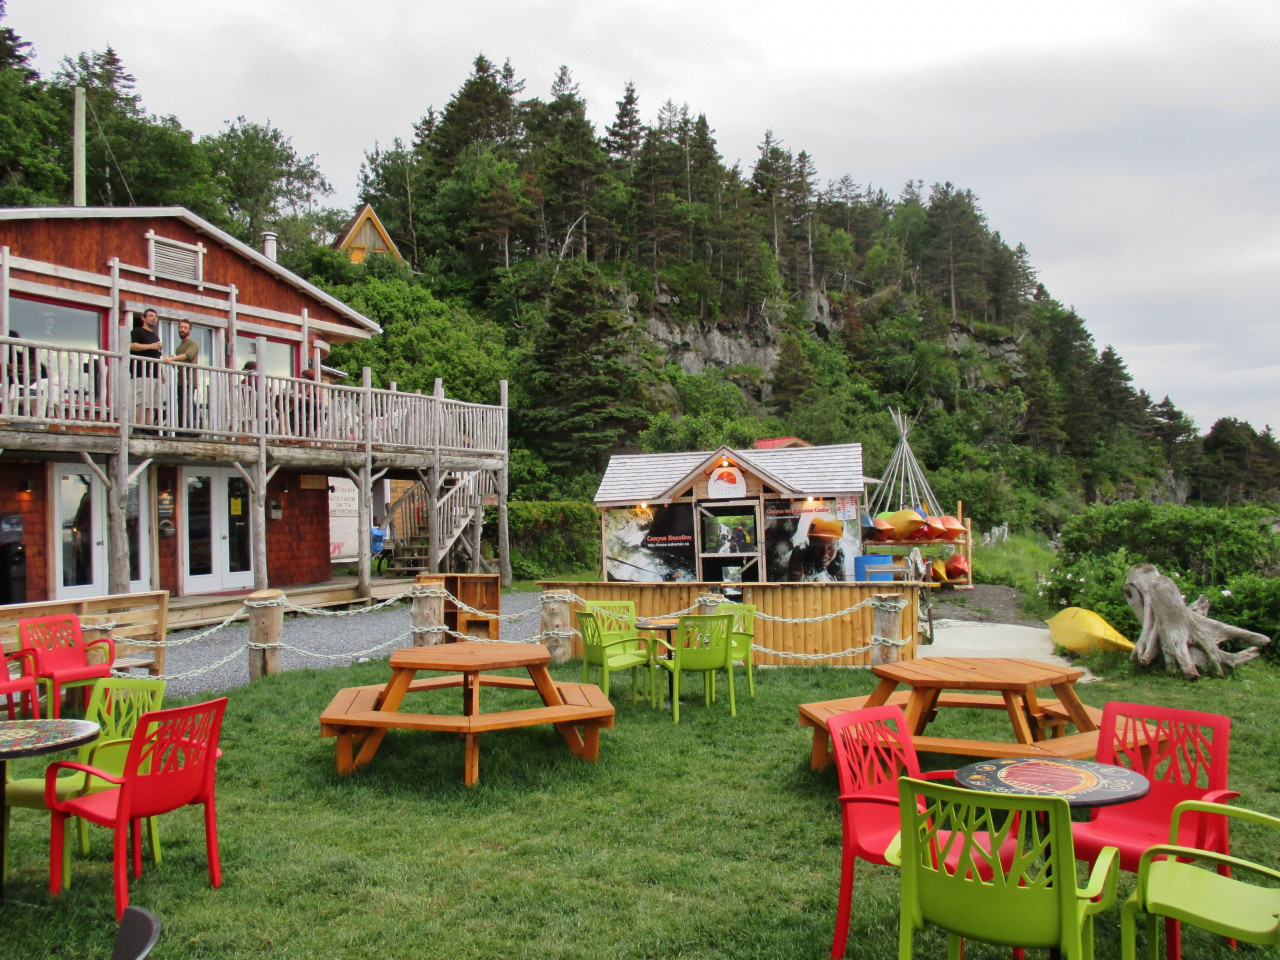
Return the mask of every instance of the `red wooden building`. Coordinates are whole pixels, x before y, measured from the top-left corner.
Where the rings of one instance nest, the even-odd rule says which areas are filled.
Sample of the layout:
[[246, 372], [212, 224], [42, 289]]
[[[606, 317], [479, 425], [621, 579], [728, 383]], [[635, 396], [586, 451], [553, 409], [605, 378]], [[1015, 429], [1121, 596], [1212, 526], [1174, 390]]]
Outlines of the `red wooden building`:
[[[505, 489], [506, 409], [427, 396], [372, 389], [367, 370], [362, 384], [329, 383], [316, 376], [332, 344], [378, 335], [378, 324], [183, 208], [0, 208], [0, 602], [37, 601], [156, 589], [182, 595], [323, 582], [329, 578], [328, 475], [349, 473], [361, 492], [363, 540], [368, 541], [372, 483], [383, 474], [414, 479], [430, 513], [434, 560], [472, 524], [483, 496]], [[188, 321], [200, 350], [196, 365], [180, 365], [129, 356], [130, 332], [149, 306], [158, 310], [163, 355], [175, 353], [179, 321]], [[16, 582], [18, 552], [25, 557], [25, 586]], [[368, 550], [362, 547], [362, 587], [368, 584]]]

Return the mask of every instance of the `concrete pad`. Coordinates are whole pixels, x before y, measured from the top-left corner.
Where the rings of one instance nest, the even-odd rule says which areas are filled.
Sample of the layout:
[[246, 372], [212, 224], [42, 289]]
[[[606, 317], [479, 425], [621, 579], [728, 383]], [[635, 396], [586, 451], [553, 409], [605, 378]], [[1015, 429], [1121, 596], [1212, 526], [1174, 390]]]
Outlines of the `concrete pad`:
[[1069, 660], [1054, 654], [1054, 648], [1048, 628], [954, 620], [939, 620], [934, 622], [933, 644], [919, 646], [919, 656], [974, 657], [1004, 657], [1041, 660], [1058, 664], [1068, 664]]

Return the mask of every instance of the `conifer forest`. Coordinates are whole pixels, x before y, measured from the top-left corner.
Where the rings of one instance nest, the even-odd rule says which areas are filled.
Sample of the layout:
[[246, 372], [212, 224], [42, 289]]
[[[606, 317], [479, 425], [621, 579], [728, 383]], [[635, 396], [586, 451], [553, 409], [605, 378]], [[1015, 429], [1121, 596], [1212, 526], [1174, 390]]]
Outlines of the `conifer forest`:
[[70, 204], [73, 87], [88, 90], [87, 184], [89, 205], [183, 206], [252, 245], [267, 227], [280, 233], [280, 261], [380, 323], [385, 332], [368, 343], [336, 347], [331, 362], [356, 374], [368, 364], [377, 385], [429, 391], [436, 376], [460, 399], [495, 402], [501, 378], [511, 382], [512, 499], [590, 501], [610, 453], [747, 446], [760, 437], [796, 436], [816, 444], [861, 441], [868, 474], [883, 468], [897, 440], [889, 409], [917, 417], [911, 444], [944, 506], [962, 500], [977, 529], [997, 524], [1051, 533], [1088, 505], [1134, 499], [1220, 507], [1280, 500], [1280, 448], [1271, 430], [1228, 418], [1195, 425], [1171, 397], [1151, 397], [1133, 382], [1122, 356], [1094, 339], [1064, 292], [1039, 283], [1031, 251], [1004, 238], [963, 184], [911, 181], [892, 192], [859, 182], [857, 170], [819, 178], [820, 159], [773, 132], [782, 118], [760, 117], [761, 140], [749, 163], [729, 165], [717, 147], [714, 120], [685, 103], [650, 103], [632, 83], [619, 90], [612, 121], [597, 128], [567, 66], [539, 96], [513, 65], [479, 57], [446, 104], [424, 104], [410, 139], [367, 144], [357, 190], [387, 228], [405, 263], [377, 255], [357, 266], [329, 245], [354, 210], [328, 205], [333, 191], [317, 157], [298, 155], [287, 131], [242, 115], [215, 134], [196, 136], [177, 117], [149, 114], [135, 80], [111, 48], [65, 57], [53, 75], [40, 75], [16, 29], [0, 19], [0, 206]]

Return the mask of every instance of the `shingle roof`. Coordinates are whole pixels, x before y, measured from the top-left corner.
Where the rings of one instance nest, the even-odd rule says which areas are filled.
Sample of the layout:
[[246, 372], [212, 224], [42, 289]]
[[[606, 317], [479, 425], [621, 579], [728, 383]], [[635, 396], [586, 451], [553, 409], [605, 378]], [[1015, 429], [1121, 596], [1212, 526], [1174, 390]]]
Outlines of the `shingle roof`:
[[[851, 496], [862, 492], [869, 479], [862, 476], [862, 452], [860, 444], [779, 448], [764, 450], [727, 450], [744, 471], [753, 472], [779, 484], [783, 493], [798, 496]], [[690, 475], [728, 448], [719, 451], [613, 456], [594, 499], [597, 504], [630, 504], [640, 502], [663, 502], [676, 494]]]

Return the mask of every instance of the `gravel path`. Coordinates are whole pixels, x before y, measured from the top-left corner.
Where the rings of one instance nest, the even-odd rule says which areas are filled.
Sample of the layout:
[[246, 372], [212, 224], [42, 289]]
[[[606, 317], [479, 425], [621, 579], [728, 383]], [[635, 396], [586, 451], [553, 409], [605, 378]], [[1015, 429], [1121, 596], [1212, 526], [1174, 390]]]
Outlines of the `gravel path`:
[[[294, 649], [283, 649], [281, 657], [283, 669], [323, 668], [346, 664], [364, 657], [383, 658], [396, 648], [410, 645], [411, 622], [409, 605], [405, 603], [383, 609], [340, 616], [305, 615], [285, 616], [283, 642]], [[168, 694], [174, 696], [222, 692], [248, 683], [248, 622], [238, 621], [201, 640], [166, 650], [165, 673], [175, 679], [169, 681]], [[501, 601], [502, 615], [525, 613], [525, 617], [500, 624], [500, 640], [528, 640], [540, 631], [540, 593], [503, 593]], [[184, 637], [198, 636], [204, 629], [169, 634], [170, 642], [180, 642]]]
[[[282, 651], [282, 666], [286, 670], [344, 665], [363, 657], [382, 658], [398, 647], [410, 645], [411, 618], [407, 602], [385, 609], [342, 616], [299, 615], [285, 617], [283, 642], [293, 648]], [[187, 645], [172, 647], [166, 653], [166, 673], [172, 677], [168, 690], [174, 696], [221, 692], [248, 683], [247, 623], [241, 620], [204, 639]], [[1045, 627], [1042, 621], [1026, 619], [1020, 612], [1018, 591], [1003, 586], [979, 585], [972, 591], [948, 591], [937, 598], [933, 618]], [[500, 624], [500, 640], [525, 641], [540, 632], [540, 593], [503, 593], [501, 599], [502, 615], [527, 614], [522, 618]], [[171, 642], [203, 632], [170, 633]], [[216, 663], [220, 664], [197, 674], [192, 672]]]

